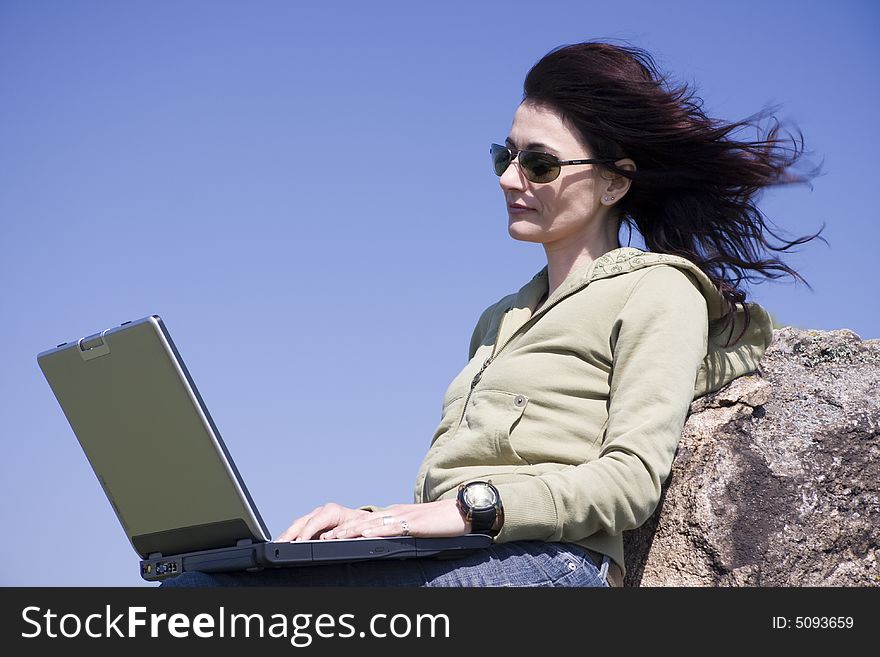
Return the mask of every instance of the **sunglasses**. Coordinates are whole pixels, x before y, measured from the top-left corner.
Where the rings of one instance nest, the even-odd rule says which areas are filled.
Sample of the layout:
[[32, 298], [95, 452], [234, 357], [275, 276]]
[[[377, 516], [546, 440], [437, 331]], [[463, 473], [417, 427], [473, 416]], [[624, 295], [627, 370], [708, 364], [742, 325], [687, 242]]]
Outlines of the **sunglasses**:
[[560, 174], [562, 166], [581, 164], [614, 163], [614, 159], [589, 159], [561, 160], [550, 154], [536, 151], [518, 150], [497, 144], [491, 144], [490, 153], [495, 173], [500, 177], [507, 169], [514, 159], [518, 160], [521, 169], [528, 180], [535, 183], [549, 183], [556, 179]]

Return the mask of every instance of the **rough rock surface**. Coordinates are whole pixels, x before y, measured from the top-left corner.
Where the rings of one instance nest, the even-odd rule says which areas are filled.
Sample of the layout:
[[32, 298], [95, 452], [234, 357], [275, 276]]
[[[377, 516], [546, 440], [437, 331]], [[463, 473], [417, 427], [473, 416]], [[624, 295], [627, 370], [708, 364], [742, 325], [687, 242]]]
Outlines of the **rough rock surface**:
[[672, 470], [656, 513], [640, 529], [626, 533], [627, 586], [878, 586], [880, 578], [880, 340], [864, 340], [850, 330], [814, 331], [785, 328], [774, 331], [774, 339], [755, 374], [741, 377], [720, 390], [693, 401]]

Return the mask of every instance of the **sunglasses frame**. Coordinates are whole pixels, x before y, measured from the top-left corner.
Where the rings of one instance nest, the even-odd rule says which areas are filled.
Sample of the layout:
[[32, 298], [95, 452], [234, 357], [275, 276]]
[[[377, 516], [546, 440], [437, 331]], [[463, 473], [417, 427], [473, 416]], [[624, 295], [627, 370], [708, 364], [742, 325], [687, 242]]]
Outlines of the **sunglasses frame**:
[[[545, 152], [515, 149], [509, 147], [505, 145], [497, 144], [492, 143], [490, 147], [490, 155], [492, 155], [495, 147], [506, 150], [509, 155], [509, 160], [507, 165], [501, 173], [495, 171], [496, 175], [500, 177], [510, 166], [515, 160], [518, 162], [523, 173], [527, 180], [536, 184], [543, 184], [551, 182], [557, 179], [560, 175], [562, 166], [584, 164], [603, 164], [616, 162], [616, 159], [598, 158], [565, 160], [561, 160], [555, 156]], [[528, 168], [523, 166], [519, 158], [523, 154], [534, 154], [549, 158], [555, 161], [553, 164], [556, 172], [552, 179], [546, 180], [534, 180], [530, 177]]]

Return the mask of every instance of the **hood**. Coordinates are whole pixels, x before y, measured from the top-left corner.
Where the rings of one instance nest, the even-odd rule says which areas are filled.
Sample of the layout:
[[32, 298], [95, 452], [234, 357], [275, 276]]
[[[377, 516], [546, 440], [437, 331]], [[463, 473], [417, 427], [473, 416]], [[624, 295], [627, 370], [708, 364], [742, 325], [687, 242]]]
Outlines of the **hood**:
[[[738, 303], [733, 311], [718, 289], [701, 269], [685, 258], [667, 254], [647, 252], [633, 247], [624, 247], [610, 251], [594, 261], [586, 268], [573, 272], [547, 300], [546, 306], [550, 306], [553, 300], [593, 281], [655, 266], [674, 266], [687, 273], [706, 300], [709, 324], [707, 353], [701, 365], [695, 383], [694, 398], [719, 389], [737, 377], [755, 371], [766, 349], [772, 341], [772, 321], [764, 308], [754, 303]], [[750, 318], [748, 330], [741, 336], [747, 312]], [[724, 328], [730, 311], [733, 315], [733, 326]], [[546, 267], [534, 278], [547, 277]], [[727, 344], [739, 336], [738, 341]]]

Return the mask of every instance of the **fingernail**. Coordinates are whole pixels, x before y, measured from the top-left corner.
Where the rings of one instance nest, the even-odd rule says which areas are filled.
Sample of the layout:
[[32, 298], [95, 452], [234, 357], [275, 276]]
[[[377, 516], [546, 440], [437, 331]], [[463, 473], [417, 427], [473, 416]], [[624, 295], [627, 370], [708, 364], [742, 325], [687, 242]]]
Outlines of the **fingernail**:
[[371, 529], [366, 529], [361, 533], [365, 536], [371, 535], [373, 532], [373, 530]]

